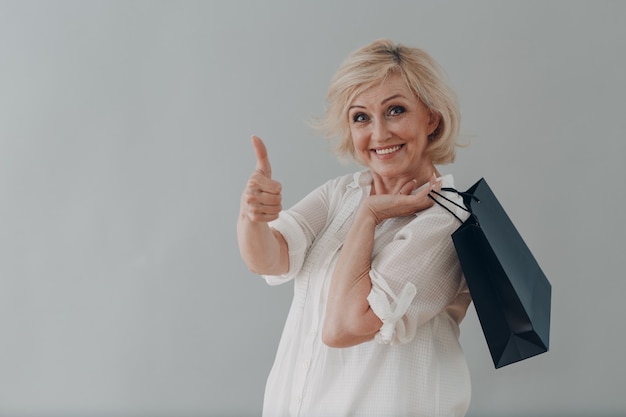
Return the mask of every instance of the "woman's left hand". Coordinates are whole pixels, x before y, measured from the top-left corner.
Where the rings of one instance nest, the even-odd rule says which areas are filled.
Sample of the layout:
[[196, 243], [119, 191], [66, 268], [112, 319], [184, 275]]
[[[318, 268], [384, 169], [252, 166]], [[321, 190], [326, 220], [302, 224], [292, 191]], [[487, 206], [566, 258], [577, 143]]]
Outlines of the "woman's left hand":
[[371, 195], [364, 202], [361, 209], [367, 211], [374, 219], [376, 224], [380, 224], [384, 220], [390, 218], [408, 216], [431, 207], [435, 203], [428, 195], [433, 190], [439, 192], [441, 189], [441, 181], [436, 178], [434, 173], [427, 186], [414, 195], [410, 194], [417, 188], [417, 183], [414, 179], [403, 186], [398, 194]]

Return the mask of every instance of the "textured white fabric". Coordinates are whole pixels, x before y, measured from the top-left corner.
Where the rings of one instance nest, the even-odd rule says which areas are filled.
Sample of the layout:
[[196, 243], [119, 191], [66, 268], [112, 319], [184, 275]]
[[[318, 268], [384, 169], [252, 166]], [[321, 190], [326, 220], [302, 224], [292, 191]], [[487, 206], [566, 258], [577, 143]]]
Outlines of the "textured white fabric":
[[[353, 214], [364, 196], [369, 195], [372, 178], [367, 170], [330, 181], [311, 193], [292, 208], [283, 212], [271, 225], [282, 233], [289, 245], [290, 271], [284, 276], [264, 276], [268, 283], [275, 285], [294, 279], [294, 296], [266, 388], [263, 417], [326, 417], [463, 416], [470, 404], [470, 381], [467, 366], [458, 340], [460, 323], [471, 301], [450, 235], [461, 223], [438, 205], [411, 216], [386, 220], [376, 228], [371, 270], [372, 288], [367, 300], [384, 324], [373, 340], [350, 348], [329, 348], [320, 340], [330, 279], [341, 247], [351, 224]], [[452, 176], [444, 176], [443, 187], [453, 187]], [[461, 219], [468, 217], [465, 212], [448, 204]], [[457, 202], [461, 200], [455, 193], [446, 196]]]

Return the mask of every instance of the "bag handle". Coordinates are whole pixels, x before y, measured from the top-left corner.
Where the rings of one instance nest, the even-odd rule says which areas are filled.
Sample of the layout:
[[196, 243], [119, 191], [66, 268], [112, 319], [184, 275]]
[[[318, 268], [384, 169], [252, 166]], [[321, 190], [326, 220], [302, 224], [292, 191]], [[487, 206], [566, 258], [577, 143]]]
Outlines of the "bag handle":
[[[440, 190], [442, 191], [453, 192], [463, 197], [464, 202], [468, 199], [474, 200], [480, 203], [479, 199], [473, 195], [467, 192], [461, 192], [453, 188], [445, 187]], [[431, 190], [431, 192], [472, 215], [472, 211], [464, 205], [463, 206], [453, 201], [435, 190]], [[455, 217], [459, 222], [464, 223], [464, 221], [457, 216], [452, 210], [443, 204], [435, 198], [429, 193], [428, 197]]]

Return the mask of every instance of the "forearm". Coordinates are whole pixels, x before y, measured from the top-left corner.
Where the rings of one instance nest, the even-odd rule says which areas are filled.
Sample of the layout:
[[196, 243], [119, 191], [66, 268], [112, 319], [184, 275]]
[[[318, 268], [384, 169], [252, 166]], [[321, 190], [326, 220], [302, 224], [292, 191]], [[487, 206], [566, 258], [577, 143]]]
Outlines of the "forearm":
[[288, 272], [289, 268], [288, 251], [288, 247], [286, 242], [280, 233], [269, 227], [268, 223], [262, 222], [254, 222], [244, 213], [240, 213], [237, 225], [237, 234], [240, 253], [243, 260], [251, 271], [258, 274], [273, 275], [280, 275]]
[[370, 308], [367, 298], [371, 290], [372, 284], [369, 274], [371, 267], [371, 256], [373, 248], [376, 219], [363, 207], [357, 212], [352, 226], [346, 238], [333, 274], [329, 292], [326, 316], [324, 326], [324, 339], [327, 344], [338, 347], [351, 346], [371, 339], [376, 334], [382, 323]]

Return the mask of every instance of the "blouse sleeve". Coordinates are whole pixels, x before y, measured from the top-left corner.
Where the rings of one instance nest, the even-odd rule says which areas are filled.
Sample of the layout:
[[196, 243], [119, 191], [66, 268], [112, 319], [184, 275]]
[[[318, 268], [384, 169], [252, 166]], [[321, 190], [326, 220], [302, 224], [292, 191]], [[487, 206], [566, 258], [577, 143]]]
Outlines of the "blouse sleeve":
[[327, 222], [330, 204], [330, 199], [333, 194], [333, 190], [337, 187], [337, 180], [330, 181], [314, 190], [290, 209], [281, 212], [278, 219], [270, 223], [270, 227], [280, 232], [287, 242], [289, 254], [289, 271], [285, 274], [277, 276], [263, 275], [266, 282], [271, 285], [276, 285], [284, 283], [294, 278], [300, 271], [305, 261], [306, 253]]
[[465, 287], [463, 276], [451, 236], [459, 225], [458, 220], [439, 207], [435, 206], [418, 214], [411, 222], [399, 230], [391, 241], [374, 252], [370, 274], [372, 285], [368, 300], [372, 309], [383, 323], [375, 338], [379, 343], [401, 344], [411, 341], [414, 337], [418, 328], [452, 304]]

